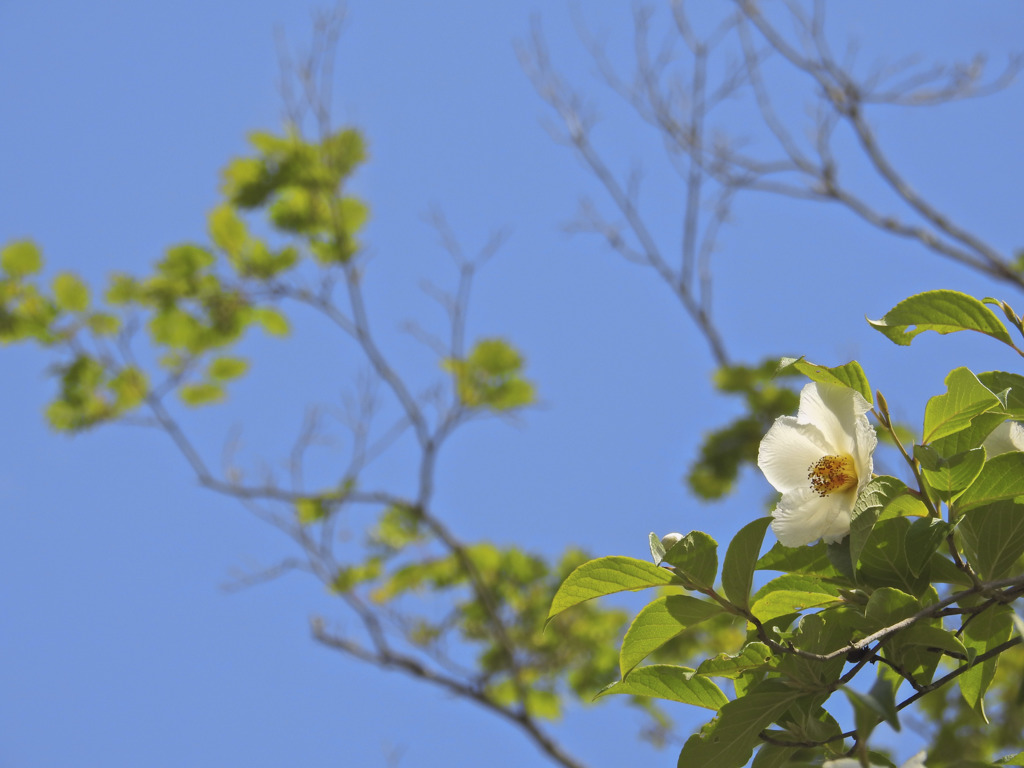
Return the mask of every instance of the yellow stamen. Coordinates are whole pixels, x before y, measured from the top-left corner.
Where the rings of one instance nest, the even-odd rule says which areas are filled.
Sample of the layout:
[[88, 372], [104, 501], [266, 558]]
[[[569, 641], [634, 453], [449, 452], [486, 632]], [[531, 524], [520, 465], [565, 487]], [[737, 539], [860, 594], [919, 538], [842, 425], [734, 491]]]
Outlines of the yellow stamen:
[[826, 455], [808, 468], [808, 477], [812, 490], [821, 497], [837, 491], [844, 491], [856, 485], [858, 480], [853, 459], [849, 454], [842, 455]]

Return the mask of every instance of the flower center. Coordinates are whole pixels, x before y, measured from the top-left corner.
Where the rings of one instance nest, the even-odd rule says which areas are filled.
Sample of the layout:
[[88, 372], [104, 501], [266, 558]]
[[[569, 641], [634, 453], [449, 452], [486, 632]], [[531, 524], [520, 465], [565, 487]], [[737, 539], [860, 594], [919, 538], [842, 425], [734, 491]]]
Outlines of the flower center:
[[856, 485], [858, 479], [853, 459], [849, 454], [841, 455], [826, 455], [808, 468], [808, 477], [810, 481], [811, 489], [821, 497], [837, 491], [844, 491]]

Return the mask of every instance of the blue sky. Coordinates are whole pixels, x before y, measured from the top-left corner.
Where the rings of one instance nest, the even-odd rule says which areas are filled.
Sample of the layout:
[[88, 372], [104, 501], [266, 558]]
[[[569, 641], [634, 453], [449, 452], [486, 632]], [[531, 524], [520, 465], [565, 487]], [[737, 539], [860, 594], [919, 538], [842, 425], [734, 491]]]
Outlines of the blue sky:
[[[419, 290], [422, 278], [451, 285], [452, 268], [423, 214], [438, 206], [469, 251], [507, 227], [509, 242], [478, 279], [469, 336], [505, 335], [524, 351], [544, 404], [514, 424], [471, 424], [445, 449], [439, 473], [438, 507], [463, 540], [489, 539], [554, 554], [575, 543], [595, 553], [645, 556], [648, 531], [704, 529], [722, 541], [763, 510], [769, 486], [752, 473], [728, 501], [702, 507], [679, 482], [703, 435], [736, 412], [710, 385], [712, 359], [679, 305], [652, 273], [619, 260], [595, 239], [563, 232], [583, 193], [603, 204], [594, 179], [542, 127], [549, 114], [517, 62], [514, 46], [539, 12], [557, 67], [594, 98], [602, 118], [594, 137], [620, 170], [636, 158], [651, 172], [644, 204], [666, 249], [678, 240], [681, 194], [659, 167], [658, 141], [601, 88], [564, 3], [410, 3], [352, 0], [337, 63], [335, 119], [366, 131], [372, 158], [353, 184], [373, 209], [364, 240], [373, 254], [365, 285], [375, 325], [401, 371], [418, 382], [432, 379], [436, 363], [398, 326], [409, 317], [436, 329], [444, 318]], [[71, 439], [48, 432], [41, 415], [52, 390], [43, 353], [17, 346], [0, 350], [0, 514], [0, 766], [541, 765], [536, 749], [489, 714], [394, 674], [384, 674], [319, 647], [309, 638], [308, 617], [341, 613], [316, 582], [295, 576], [236, 593], [220, 589], [236, 571], [273, 563], [286, 544], [238, 506], [200, 490], [185, 464], [161, 435], [115, 426]], [[169, 244], [206, 238], [205, 216], [217, 202], [218, 170], [245, 149], [245, 133], [282, 124], [274, 30], [301, 44], [308, 36], [311, 2], [127, 3], [0, 3], [0, 241], [31, 236], [43, 247], [50, 271], [73, 268], [98, 287], [113, 269], [143, 274]], [[894, 347], [865, 324], [911, 293], [942, 287], [1020, 298], [912, 244], [877, 234], [840, 209], [750, 195], [739, 200], [714, 260], [717, 318], [737, 361], [794, 353], [828, 365], [859, 358], [896, 413], [913, 420], [955, 364], [984, 370], [1015, 365], [993, 342], [922, 337], [909, 350]], [[1019, 86], [985, 101], [875, 115], [884, 143], [915, 189], [1007, 253], [1019, 246], [1022, 92]], [[248, 341], [255, 369], [226, 407], [188, 418], [205, 453], [215, 459], [231, 425], [244, 422], [248, 459], [272, 462], [299, 428], [305, 402], [337, 402], [360, 368], [354, 355], [322, 326], [300, 316], [292, 341]], [[844, 10], [831, 31], [860, 38], [864, 57], [962, 59], [986, 50], [997, 63], [1019, 43], [1020, 8], [1009, 2], [936, 6], [915, 2]], [[592, 765], [674, 764], [674, 750], [657, 752], [633, 739], [640, 721], [633, 711], [609, 703], [571, 712], [554, 730], [567, 747]], [[593, 3], [582, 14], [607, 37], [613, 59], [628, 67], [630, 14], [617, 3]], [[401, 455], [374, 468], [382, 482], [405, 483]], [[871, 192], [872, 182], [841, 154], [852, 181]], [[919, 744], [906, 732], [898, 751], [910, 755]], [[703, 713], [678, 713], [680, 723], [699, 723]], [[784, 102], [795, 84], [778, 80]]]

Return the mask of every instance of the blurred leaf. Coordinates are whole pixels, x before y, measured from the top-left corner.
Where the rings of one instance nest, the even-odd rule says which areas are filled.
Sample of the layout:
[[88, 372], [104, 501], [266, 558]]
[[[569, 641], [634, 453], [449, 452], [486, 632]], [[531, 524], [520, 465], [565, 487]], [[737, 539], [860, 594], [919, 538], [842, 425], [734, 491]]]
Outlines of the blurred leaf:
[[11, 278], [18, 279], [38, 272], [42, 269], [43, 261], [41, 253], [34, 242], [26, 240], [10, 242], [0, 250], [0, 268]]
[[441, 365], [454, 375], [457, 393], [462, 403], [471, 408], [488, 408], [498, 411], [512, 410], [531, 404], [535, 398], [533, 385], [521, 376], [523, 360], [520, 354], [504, 340], [493, 338], [479, 341], [464, 360], [445, 359]]
[[213, 383], [204, 382], [202, 383], [183, 385], [179, 390], [179, 396], [185, 404], [196, 407], [214, 403], [224, 400], [225, 393], [222, 387]]
[[82, 312], [88, 308], [90, 297], [88, 287], [74, 274], [67, 272], [61, 272], [55, 278], [53, 284], [54, 297], [57, 305], [61, 310], [73, 312]]
[[245, 359], [233, 357], [219, 357], [211, 360], [207, 368], [207, 375], [212, 381], [219, 382], [235, 379], [245, 374], [249, 367], [249, 362]]
[[290, 331], [290, 326], [286, 317], [276, 309], [264, 307], [253, 310], [253, 318], [269, 335], [281, 337], [288, 335]]
[[248, 233], [245, 223], [238, 215], [234, 208], [229, 205], [220, 205], [209, 214], [209, 230], [211, 238], [218, 247], [231, 257], [239, 257], [248, 240]]

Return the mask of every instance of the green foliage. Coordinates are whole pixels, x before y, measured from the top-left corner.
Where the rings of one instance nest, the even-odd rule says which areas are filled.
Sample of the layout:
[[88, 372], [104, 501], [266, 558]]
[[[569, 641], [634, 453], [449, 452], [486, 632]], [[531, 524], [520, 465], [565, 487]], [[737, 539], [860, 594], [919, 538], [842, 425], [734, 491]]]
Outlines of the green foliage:
[[476, 344], [465, 359], [447, 359], [443, 360], [443, 367], [452, 374], [459, 399], [467, 408], [507, 411], [524, 407], [533, 403], [536, 397], [533, 384], [522, 377], [523, 357], [503, 339], [483, 339]]
[[[1007, 419], [1024, 419], [1024, 377], [1011, 372], [974, 373], [960, 366], [945, 377], [946, 392], [927, 401], [920, 443], [908, 447], [889, 418], [888, 405], [880, 395], [874, 415], [908, 465], [913, 484], [886, 475], [873, 477], [848, 503], [849, 532], [836, 541], [789, 549], [778, 543], [758, 559], [771, 518], [758, 518], [739, 529], [728, 546], [719, 585], [716, 543], [701, 531], [650, 538], [654, 571], [626, 558], [604, 558], [581, 566], [556, 595], [553, 613], [615, 590], [676, 583], [701, 595], [660, 595], [639, 612], [621, 643], [620, 678], [603, 693], [630, 693], [719, 710], [717, 717], [685, 742], [679, 766], [743, 767], [758, 747], [754, 767], [820, 764], [820, 760], [853, 754], [873, 764], [892, 764], [868, 749], [868, 741], [880, 722], [900, 730], [899, 709], [913, 702], [952, 718], [973, 737], [960, 746], [954, 728], [939, 725], [934, 765], [992, 765], [992, 747], [1019, 747], [1024, 670], [1013, 634], [1014, 621], [1024, 630], [1009, 604], [1024, 595], [1024, 447], [1002, 433], [997, 455], [985, 439]], [[924, 330], [975, 330], [1012, 344], [1004, 327], [984, 303], [950, 290], [912, 296], [873, 325], [902, 345]], [[690, 666], [642, 662], [654, 655], [672, 662], [672, 644], [696, 628], [732, 616], [746, 621], [747, 631], [732, 648]], [[799, 359], [784, 360], [784, 369], [826, 384], [848, 387], [873, 400], [867, 377], [856, 361], [830, 369]], [[720, 371], [722, 388], [749, 394], [762, 391], [768, 370], [737, 367]], [[841, 688], [851, 705], [853, 727], [843, 726], [822, 706]], [[733, 698], [721, 701], [722, 690], [699, 682], [713, 675], [733, 680]], [[750, 595], [756, 569], [782, 572]], [[853, 682], [864, 668], [878, 669], [869, 689]], [[1014, 673], [1003, 682], [996, 670], [1004, 657], [1013, 658]], [[998, 738], [984, 738], [979, 727], [996, 715]], [[960, 704], [938, 695], [946, 685], [958, 689]], [[809, 505], [788, 510], [787, 514], [819, 514]], [[1015, 328], [1021, 327], [1011, 309], [1002, 307]], [[993, 716], [985, 705], [993, 698], [1000, 704]], [[731, 446], [733, 460], [749, 447]]]

